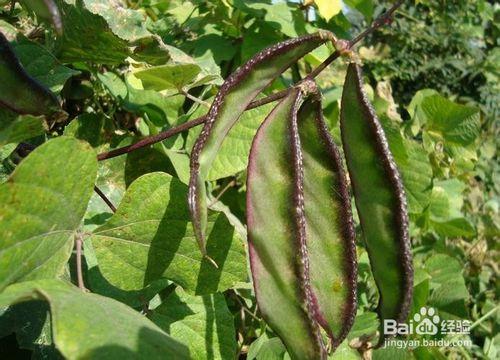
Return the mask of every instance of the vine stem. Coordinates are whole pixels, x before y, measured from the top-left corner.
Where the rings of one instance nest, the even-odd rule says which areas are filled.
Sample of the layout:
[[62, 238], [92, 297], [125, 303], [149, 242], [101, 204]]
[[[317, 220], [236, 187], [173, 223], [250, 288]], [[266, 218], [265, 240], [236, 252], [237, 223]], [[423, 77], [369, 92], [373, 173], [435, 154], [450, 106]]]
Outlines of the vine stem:
[[100, 189], [96, 186], [94, 186], [94, 190], [108, 206], [112, 211], [114, 213], [116, 213], [116, 208], [114, 205]]
[[[169, 129], [156, 135], [146, 137], [139, 141], [131, 145], [98, 154], [97, 158], [100, 161], [116, 157], [133, 151], [162, 141], [177, 134], [204, 123], [208, 114], [196, 118], [185, 123]], [[351, 49], [363, 39], [375, 31], [382, 26], [390, 24], [392, 18], [397, 9], [404, 3], [404, 0], [400, 0], [395, 3], [385, 12], [372, 22], [370, 26], [346, 44], [346, 50]], [[289, 89], [284, 89], [269, 96], [252, 102], [245, 110], [253, 109], [281, 99], [287, 95]], [[314, 79], [342, 54], [340, 51], [335, 51], [322, 63], [309, 74], [306, 78]]]
[[82, 291], [86, 292], [87, 290], [85, 287], [83, 278], [82, 263], [82, 246], [83, 242], [82, 235], [81, 233], [77, 233], [75, 237], [76, 259], [76, 264], [77, 280], [78, 286]]

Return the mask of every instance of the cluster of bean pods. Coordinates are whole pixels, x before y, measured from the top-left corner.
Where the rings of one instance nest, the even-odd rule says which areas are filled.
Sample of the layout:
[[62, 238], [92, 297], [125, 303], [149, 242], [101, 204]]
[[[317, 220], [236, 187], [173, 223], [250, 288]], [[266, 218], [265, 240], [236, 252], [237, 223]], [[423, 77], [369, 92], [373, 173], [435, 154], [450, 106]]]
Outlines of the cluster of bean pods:
[[[357, 304], [356, 290], [357, 272], [356, 241], [348, 184], [341, 155], [329, 133], [323, 117], [320, 91], [313, 80], [306, 78], [287, 92], [259, 128], [253, 142], [249, 158], [247, 181], [247, 221], [249, 250], [254, 289], [262, 317], [282, 340], [293, 359], [326, 359], [329, 350], [334, 350], [346, 337], [354, 321]], [[379, 295], [378, 311], [381, 324], [385, 318], [403, 322], [407, 319], [412, 296], [413, 272], [408, 229], [408, 219], [403, 185], [389, 149], [384, 132], [364, 91], [360, 66], [353, 61], [348, 67], [341, 104], [341, 121], [342, 145], [365, 243]], [[205, 233], [207, 214], [207, 198], [205, 182], [209, 170], [225, 137], [247, 107], [263, 89], [308, 52], [330, 40], [336, 43], [332, 34], [322, 32], [282, 42], [262, 51], [228, 78], [215, 98], [202, 131], [191, 153], [191, 174], [188, 201], [196, 237], [201, 251], [207, 258]], [[385, 337], [381, 331], [379, 345]]]

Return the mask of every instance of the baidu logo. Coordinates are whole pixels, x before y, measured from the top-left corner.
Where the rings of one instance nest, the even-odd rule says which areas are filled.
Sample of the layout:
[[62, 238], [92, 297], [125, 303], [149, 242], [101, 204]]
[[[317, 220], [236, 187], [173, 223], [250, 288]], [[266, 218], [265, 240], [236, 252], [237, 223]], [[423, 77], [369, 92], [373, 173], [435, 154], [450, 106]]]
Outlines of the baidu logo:
[[[389, 319], [384, 320], [384, 335], [389, 336], [402, 336], [403, 338], [385, 339], [384, 346], [389, 346], [406, 349], [410, 348], [414, 349], [420, 346], [430, 347], [435, 346], [439, 347], [468, 346], [472, 346], [471, 338], [459, 339], [433, 339], [432, 336], [438, 334], [445, 335], [449, 334], [454, 335], [463, 335], [468, 336], [470, 333], [471, 322], [469, 320], [451, 319], [444, 320], [440, 318], [435, 309], [431, 307], [421, 307], [407, 323], [399, 323], [395, 320]], [[408, 335], [413, 335], [415, 334], [423, 337], [408, 337]], [[430, 340], [427, 336], [431, 336]]]
[[438, 326], [440, 323], [440, 317], [436, 313], [434, 308], [430, 308], [422, 307], [419, 312], [414, 315], [413, 320], [416, 325], [415, 328], [415, 333], [421, 335], [436, 335], [439, 329]]

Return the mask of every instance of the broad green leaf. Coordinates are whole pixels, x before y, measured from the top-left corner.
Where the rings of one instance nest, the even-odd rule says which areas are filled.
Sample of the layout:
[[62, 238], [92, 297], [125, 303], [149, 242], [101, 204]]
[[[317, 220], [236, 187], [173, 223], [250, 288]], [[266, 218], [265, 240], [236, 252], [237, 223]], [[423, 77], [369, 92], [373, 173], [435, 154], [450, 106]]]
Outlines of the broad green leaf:
[[476, 233], [472, 224], [464, 216], [462, 212], [463, 200], [462, 194], [467, 186], [457, 179], [450, 179], [444, 181], [436, 182], [432, 190], [428, 211], [429, 217], [429, 226], [433, 229], [440, 235], [446, 237], [473, 237]]
[[248, 7], [255, 10], [259, 10], [264, 12], [264, 19], [268, 25], [278, 29], [284, 34], [290, 37], [294, 37], [299, 36], [295, 28], [295, 24], [292, 12], [292, 7], [285, 2], [278, 2], [271, 4], [267, 4], [259, 2], [251, 3], [253, 2], [248, 2]]
[[423, 99], [421, 106], [426, 122], [426, 128], [429, 133], [450, 142], [464, 146], [471, 144], [478, 136], [480, 132], [480, 116], [479, 109], [472, 107], [457, 104], [439, 95], [433, 95]]
[[0, 147], [7, 144], [18, 143], [22, 141], [45, 133], [47, 129], [44, 117], [40, 116], [38, 117], [30, 115], [17, 115], [8, 110], [0, 109]]
[[62, 137], [51, 140], [33, 151], [16, 169], [9, 179], [0, 188], [0, 290], [12, 283], [28, 278], [53, 277], [59, 275], [68, 259], [73, 245], [73, 237], [81, 222], [92, 193], [97, 170], [97, 163], [95, 154], [87, 144], [68, 137]]
[[35, 300], [40, 300], [48, 302], [50, 309], [54, 343], [63, 356], [71, 359], [94, 358], [110, 358], [133, 359], [139, 358], [156, 359], [174, 358], [179, 359], [190, 359], [188, 350], [185, 346], [170, 337], [152, 322], [132, 309], [114, 300], [90, 293], [86, 293], [75, 287], [59, 280], [39, 280], [10, 285], [0, 296], [0, 307], [18, 303]]
[[241, 55], [243, 60], [248, 60], [254, 56], [255, 54], [277, 42], [281, 40], [280, 34], [273, 29], [271, 25], [266, 23], [260, 24], [255, 24], [251, 26], [243, 37], [243, 42], [241, 48]]
[[396, 347], [391, 346], [378, 349], [373, 351], [372, 359], [375, 360], [414, 360], [412, 355], [407, 349]]
[[421, 307], [426, 306], [427, 302], [430, 292], [430, 280], [431, 276], [421, 267], [417, 267], [415, 272], [414, 283], [413, 298], [412, 305], [412, 309], [410, 313], [410, 318], [416, 313], [420, 311]]
[[340, 13], [342, 9], [342, 1], [338, 0], [314, 0], [318, 8], [319, 13], [321, 17], [328, 21], [336, 15]]
[[89, 11], [81, 0], [57, 0], [63, 17], [65, 26], [63, 35], [57, 39], [57, 45], [60, 51], [59, 58], [64, 62], [76, 62], [89, 61], [101, 64], [118, 64], [123, 62], [131, 53], [126, 41], [115, 35], [104, 18]]
[[100, 16], [104, 18], [113, 32], [122, 39], [132, 42], [151, 36], [151, 33], [146, 29], [145, 25], [146, 15], [142, 12], [125, 7], [120, 1], [114, 0], [81, 0], [87, 9], [92, 13]]
[[233, 46], [233, 42], [229, 39], [223, 36], [215, 34], [208, 34], [198, 37], [195, 41], [184, 44], [193, 50], [193, 56], [198, 58], [203, 56], [207, 54], [211, 56], [214, 60], [216, 64], [220, 64], [223, 61], [228, 61], [232, 59], [236, 52], [237, 48]]
[[[207, 180], [211, 181], [231, 176], [245, 170], [248, 164], [248, 157], [253, 138], [258, 128], [273, 107], [273, 103], [244, 112], [239, 122], [235, 124], [224, 140], [220, 149], [207, 176]], [[190, 130], [188, 137], [187, 145], [192, 144], [201, 131], [200, 127]]]
[[364, 15], [365, 19], [369, 21], [372, 19], [374, 8], [373, 0], [344, 0], [345, 4], [352, 8], [356, 9], [357, 10]]
[[416, 92], [407, 108], [407, 110], [411, 116], [412, 120], [415, 120], [415, 117], [418, 116], [418, 112], [423, 100], [427, 97], [429, 97], [435, 95], [439, 95], [439, 94], [436, 90], [430, 89], [423, 89]]
[[349, 345], [346, 340], [343, 343], [339, 345], [339, 346], [332, 355], [330, 355], [328, 359], [331, 360], [360, 360], [361, 356], [358, 351], [350, 346]]
[[154, 297], [162, 290], [169, 285], [169, 281], [165, 279], [155, 281], [141, 289], [137, 290], [124, 290], [114, 286], [103, 276], [99, 268], [96, 256], [90, 238], [86, 238], [83, 244], [83, 248], [85, 256], [85, 261], [87, 265], [87, 269], [85, 273], [86, 286], [93, 292], [117, 300], [134, 308], [145, 308], [150, 300]]
[[251, 344], [247, 357], [248, 360], [283, 360], [286, 353], [286, 348], [278, 337], [269, 338], [265, 332], [263, 335], [262, 335]]
[[173, 64], [171, 65], [165, 65], [149, 68], [135, 72], [134, 75], [141, 80], [145, 90], [146, 89], [160, 91], [170, 89], [175, 89], [180, 90], [193, 81], [200, 72], [201, 70], [199, 66], [195, 64]]
[[127, 97], [128, 93], [128, 89], [127, 85], [123, 79], [113, 72], [108, 71], [104, 73], [97, 73], [97, 77], [102, 84], [103, 84], [106, 89], [114, 98], [123, 100]]
[[356, 316], [355, 321], [350, 332], [349, 333], [348, 338], [349, 340], [366, 335], [374, 334], [378, 330], [379, 324], [378, 318], [376, 313], [372, 312], [366, 312]]
[[168, 14], [172, 15], [179, 24], [182, 24], [186, 22], [191, 15], [192, 17], [194, 10], [195, 12], [196, 8], [190, 1], [182, 1], [179, 5], [174, 8], [169, 10]]
[[157, 127], [162, 128], [167, 125], [172, 125], [176, 124], [185, 99], [184, 95], [163, 94], [153, 90], [143, 90], [141, 81], [133, 75], [127, 76], [127, 95], [122, 102], [123, 106], [126, 110], [140, 115], [150, 120]]
[[62, 359], [62, 357], [53, 344], [52, 329], [51, 329], [49, 308], [48, 304], [42, 301], [36, 300], [12, 305], [6, 308], [0, 309], [0, 339], [11, 334], [15, 333], [19, 348], [33, 350], [32, 354], [33, 358], [39, 358]]
[[71, 69], [63, 65], [44, 47], [35, 42], [31, 41], [16, 31], [18, 29], [12, 28], [10, 24], [0, 20], [0, 29], [11, 42], [12, 48], [27, 72], [31, 76], [55, 93], [59, 93], [68, 79], [72, 76], [79, 74], [79, 71]]
[[12, 47], [6, 37], [0, 31], [0, 77], [2, 80], [0, 83], [0, 106], [8, 108], [20, 114], [43, 115], [50, 116], [52, 121], [58, 120], [62, 112], [60, 106], [59, 102], [55, 95], [28, 74], [21, 64]]
[[463, 267], [457, 260], [447, 255], [441, 254], [437, 254], [430, 257], [425, 263], [425, 268], [431, 277], [430, 279], [431, 289], [431, 295], [428, 301], [431, 306], [435, 306], [439, 311], [440, 317], [458, 317], [467, 318], [467, 313], [465, 305], [469, 296], [462, 273]]
[[386, 117], [382, 117], [381, 121], [389, 144], [389, 147], [400, 170], [408, 202], [408, 210], [410, 214], [414, 214], [421, 215], [429, 204], [432, 187], [433, 174], [433, 170], [427, 153], [421, 145], [415, 141], [403, 138], [400, 129], [400, 125], [392, 121]]
[[218, 293], [212, 295], [198, 296], [190, 295], [178, 288], [169, 295], [148, 317], [173, 338], [187, 345], [193, 358], [198, 359], [224, 359], [233, 360], [236, 354], [236, 336], [233, 317], [227, 306], [224, 296]]
[[[364, 239], [369, 256], [373, 275], [378, 288], [380, 297], [378, 309], [381, 325], [384, 319], [393, 319], [399, 322], [404, 322], [410, 309], [413, 286], [413, 270], [408, 225], [408, 218], [405, 196], [402, 183], [391, 153], [382, 127], [364, 90], [361, 68], [356, 63], [351, 63], [348, 68], [343, 93], [341, 108], [341, 127], [342, 141]], [[378, 341], [383, 341], [382, 335]]]
[[408, 209], [410, 214], [422, 214], [430, 202], [432, 187], [433, 175], [431, 163], [425, 150], [416, 142], [404, 139], [403, 143], [406, 154], [406, 158], [397, 155], [397, 152], [393, 152], [395, 160], [400, 170], [408, 202]]
[[68, 79], [73, 76], [78, 75], [80, 72], [64, 66], [49, 52], [43, 47], [26, 39], [22, 38], [13, 44], [14, 50], [28, 73], [45, 86], [55, 93], [59, 93]]
[[331, 34], [323, 31], [314, 34], [293, 39], [275, 45], [267, 50], [262, 51], [229, 77], [222, 86], [213, 102], [201, 135], [195, 144], [191, 153], [191, 172], [188, 202], [193, 221], [196, 238], [201, 252], [206, 257], [207, 198], [205, 182], [215, 157], [228, 133], [238, 120], [249, 104], [257, 97], [259, 93], [291, 65], [310, 51], [331, 39]]
[[197, 246], [190, 221], [186, 201], [187, 187], [178, 180], [164, 173], [151, 173], [141, 177], [130, 186], [115, 214], [106, 224], [94, 230], [91, 239], [101, 273], [112, 285], [123, 290], [138, 290], [159, 279], [169, 279], [180, 285], [188, 292], [202, 295], [225, 290], [240, 281], [246, 281], [246, 268], [245, 251], [241, 240], [223, 214], [211, 213], [209, 219], [209, 231], [207, 251], [219, 266], [218, 270], [196, 250]]

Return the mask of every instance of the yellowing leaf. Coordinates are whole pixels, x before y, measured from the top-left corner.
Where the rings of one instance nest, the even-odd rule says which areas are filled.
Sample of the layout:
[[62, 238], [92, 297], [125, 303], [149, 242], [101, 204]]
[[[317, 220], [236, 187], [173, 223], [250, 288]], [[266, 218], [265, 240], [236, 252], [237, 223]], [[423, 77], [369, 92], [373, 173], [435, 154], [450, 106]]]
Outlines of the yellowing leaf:
[[324, 19], [328, 21], [340, 12], [342, 8], [342, 1], [340, 0], [315, 0], [315, 2], [318, 8], [320, 16], [324, 18]]

